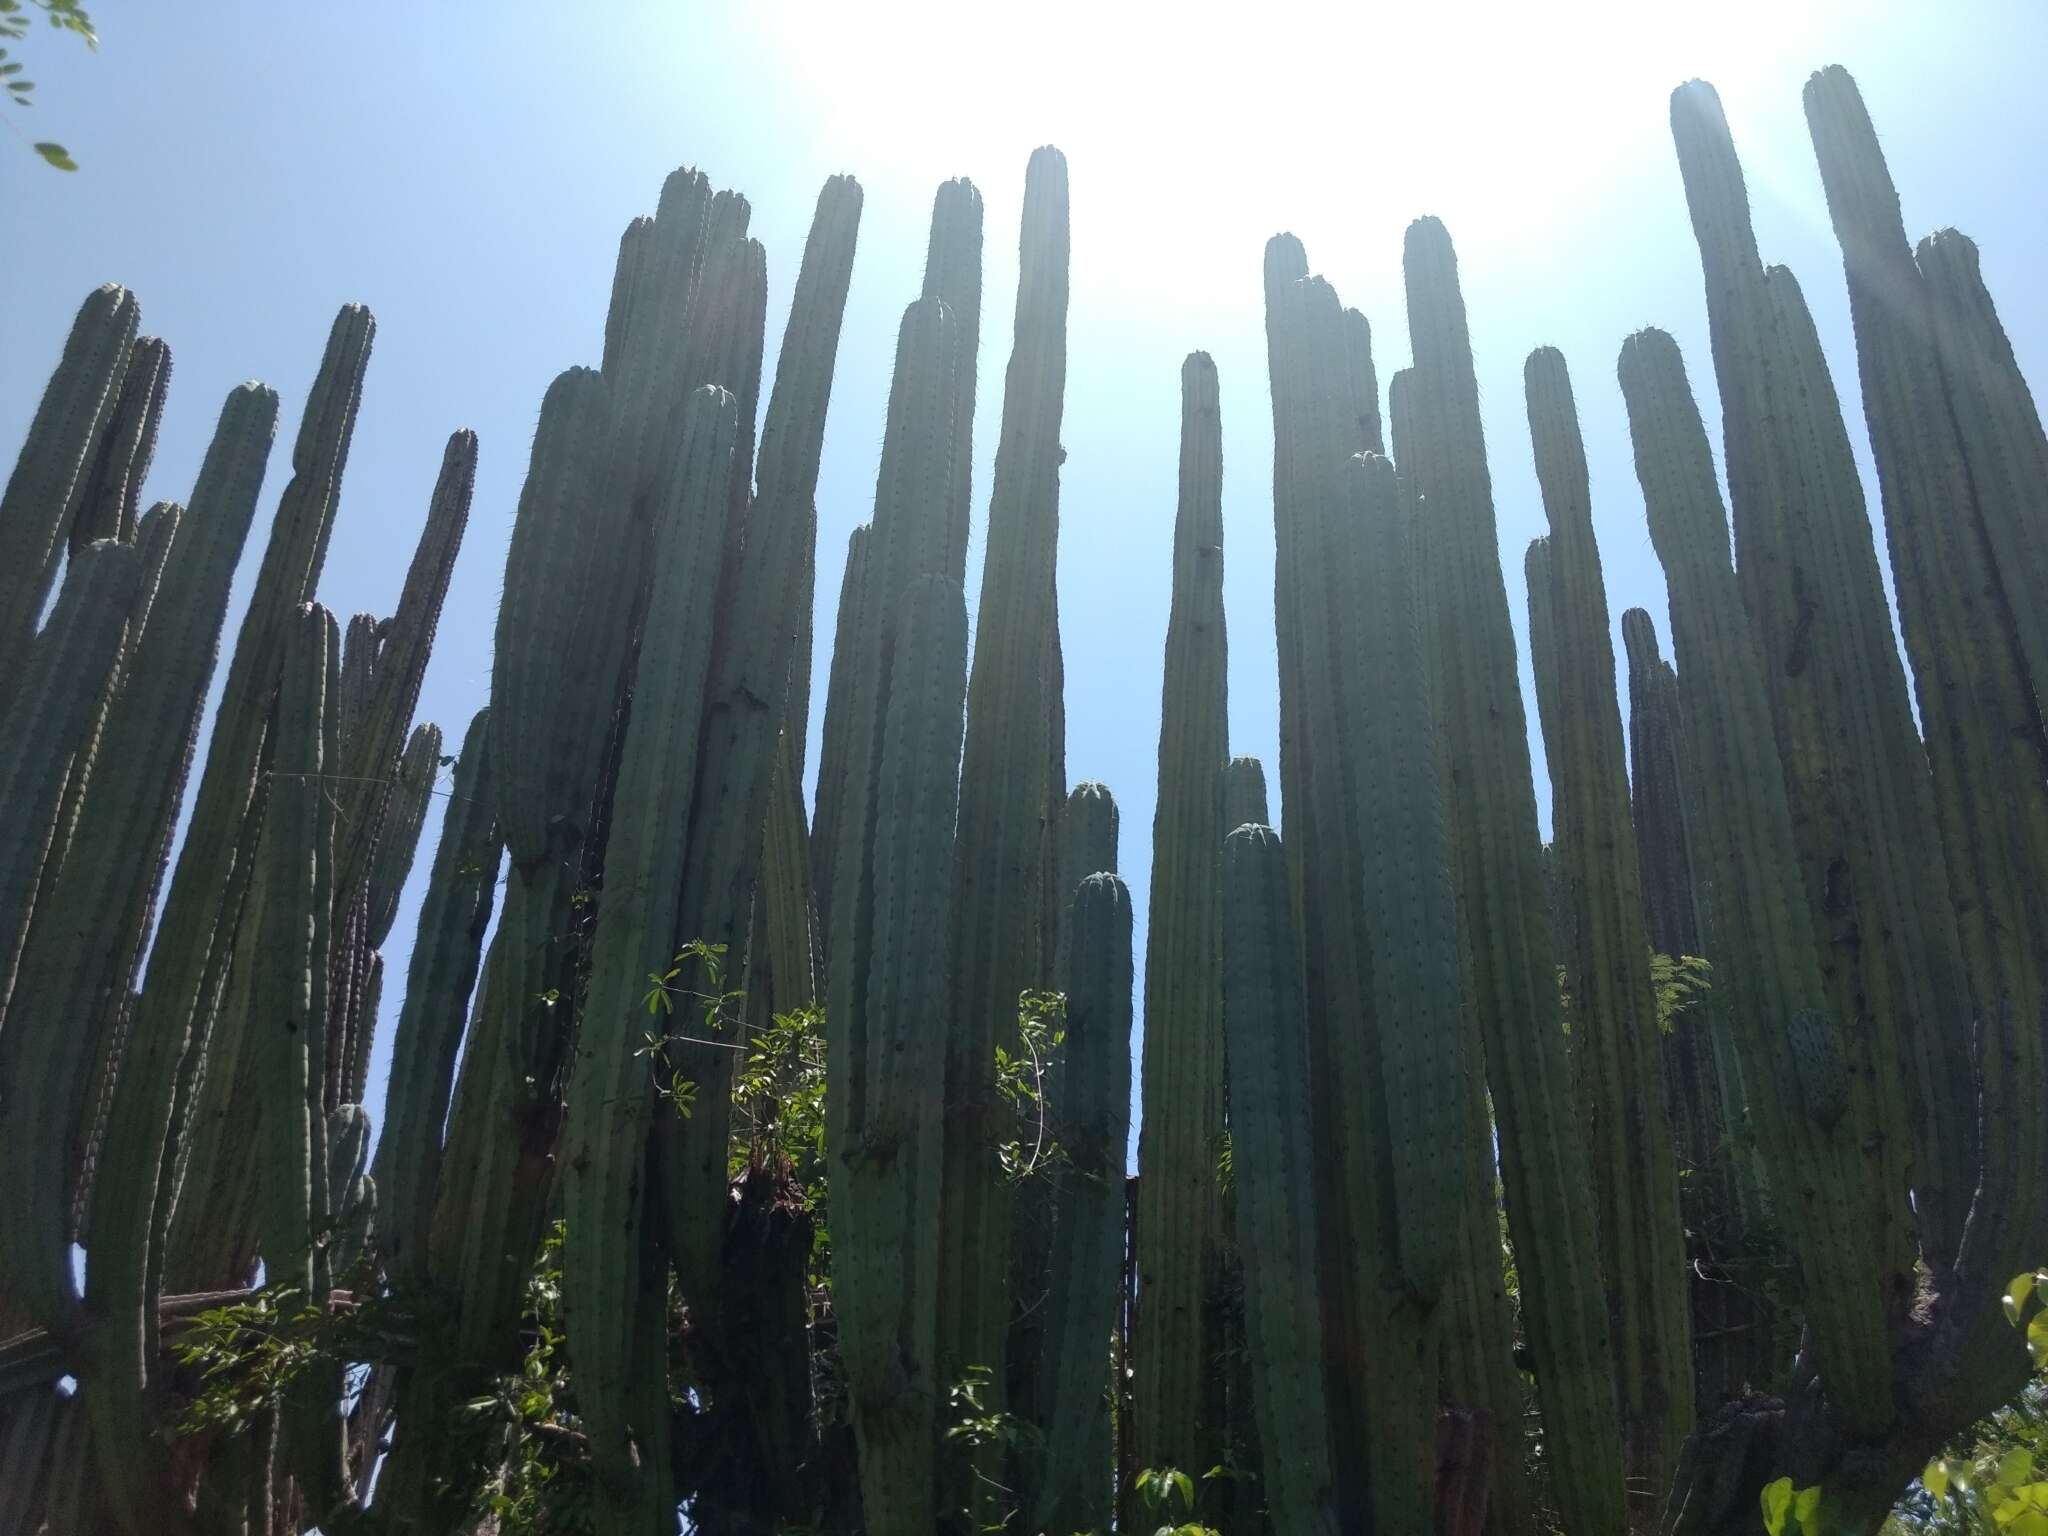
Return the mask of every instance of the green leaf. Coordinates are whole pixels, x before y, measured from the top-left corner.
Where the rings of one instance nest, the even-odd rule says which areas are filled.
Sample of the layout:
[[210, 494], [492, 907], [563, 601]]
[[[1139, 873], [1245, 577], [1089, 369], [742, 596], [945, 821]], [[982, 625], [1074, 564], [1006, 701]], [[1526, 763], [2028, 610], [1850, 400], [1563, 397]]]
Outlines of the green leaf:
[[1791, 1511], [1794, 1495], [1793, 1483], [1791, 1477], [1782, 1477], [1767, 1484], [1761, 1491], [1760, 1500], [1767, 1536], [1785, 1536], [1788, 1515]]
[[1796, 1491], [1793, 1503], [1793, 1515], [1803, 1536], [1819, 1536], [1819, 1512], [1821, 1488], [1817, 1485]]
[[59, 170], [69, 172], [75, 171], [79, 168], [62, 145], [49, 142], [38, 142], [32, 146], [35, 152], [41, 156], [48, 164]]
[[2021, 1324], [2028, 1302], [2036, 1289], [2037, 1275], [2033, 1273], [2026, 1273], [2015, 1277], [2009, 1285], [2003, 1297], [2003, 1305], [2008, 1321], [2017, 1327]]
[[2029, 1481], [2033, 1468], [2033, 1455], [2025, 1449], [2014, 1449], [2002, 1457], [1999, 1463], [1996, 1481], [2001, 1487], [2017, 1488]]
[[1921, 1475], [1921, 1482], [1928, 1492], [1935, 1500], [1941, 1501], [1947, 1494], [1950, 1478], [1944, 1461], [1937, 1459], [1929, 1462]]
[[2028, 1325], [2026, 1339], [2031, 1358], [2037, 1369], [2048, 1369], [2048, 1311], [2043, 1311], [2035, 1316]]

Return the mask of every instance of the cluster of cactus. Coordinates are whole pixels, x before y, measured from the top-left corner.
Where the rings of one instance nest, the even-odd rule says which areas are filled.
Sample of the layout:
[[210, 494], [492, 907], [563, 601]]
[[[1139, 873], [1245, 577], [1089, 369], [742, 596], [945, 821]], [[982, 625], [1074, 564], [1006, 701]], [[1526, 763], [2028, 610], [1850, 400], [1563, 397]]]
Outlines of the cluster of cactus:
[[[1677, 667], [1642, 610], [1624, 613], [1625, 713], [1574, 389], [1554, 349], [1528, 357], [1526, 410], [1548, 532], [1527, 551], [1528, 638], [1555, 832], [1544, 845], [1466, 311], [1448, 232], [1418, 219], [1403, 250], [1412, 362], [1381, 395], [1369, 326], [1280, 234], [1265, 249], [1280, 727], [1277, 818], [1258, 761], [1229, 755], [1220, 379], [1207, 353], [1186, 358], [1143, 993], [1110, 791], [1067, 784], [1057, 566], [1069, 255], [1067, 163], [1040, 148], [1025, 176], [1016, 313], [972, 644], [966, 598], [983, 203], [964, 179], [938, 189], [922, 292], [902, 315], [871, 518], [849, 544], [806, 817], [815, 496], [863, 197], [850, 177], [824, 186], [764, 401], [767, 264], [743, 197], [679, 170], [621, 240], [599, 367], [568, 368], [546, 390], [507, 554], [489, 694], [451, 760], [414, 709], [470, 508], [478, 440], [452, 436], [395, 613], [342, 620], [315, 601], [375, 328], [356, 305], [336, 318], [186, 803], [218, 646], [279, 410], [261, 385], [231, 392], [188, 503], [140, 509], [171, 365], [118, 287], [85, 301], [0, 504], [0, 1530], [480, 1530], [509, 1515], [519, 1436], [463, 1427], [553, 1344], [531, 1277], [556, 1252], [575, 1422], [553, 1422], [594, 1530], [746, 1532], [789, 1526], [882, 1536], [1135, 1529], [1164, 1490], [1232, 1531], [1512, 1532], [1748, 1531], [1767, 1481], [1816, 1486], [1830, 1528], [1869, 1531], [1933, 1447], [2018, 1389], [2028, 1357], [1997, 1305], [2009, 1277], [2048, 1258], [2048, 629], [2048, 442], [1963, 236], [1907, 244], [1873, 128], [1849, 77], [1822, 71], [1805, 101], [1846, 271], [1906, 658], [1900, 661], [1846, 426], [1798, 286], [1758, 256], [1732, 139], [1710, 86], [1680, 87], [1671, 120], [1705, 276], [1733, 526], [1676, 343], [1657, 330], [1627, 338], [1618, 370]], [[190, 1422], [192, 1318], [255, 1296], [379, 1320], [226, 1416]], [[758, 1042], [823, 1003], [823, 1163], [810, 1189], [758, 1125]], [[399, 896], [437, 799], [440, 828], [396, 1007], [382, 1135], [363, 1110]], [[1127, 1188], [1134, 1000], [1145, 1019], [1135, 1193]], [[1707, 996], [1668, 1017], [1671, 968], [1711, 969]]]

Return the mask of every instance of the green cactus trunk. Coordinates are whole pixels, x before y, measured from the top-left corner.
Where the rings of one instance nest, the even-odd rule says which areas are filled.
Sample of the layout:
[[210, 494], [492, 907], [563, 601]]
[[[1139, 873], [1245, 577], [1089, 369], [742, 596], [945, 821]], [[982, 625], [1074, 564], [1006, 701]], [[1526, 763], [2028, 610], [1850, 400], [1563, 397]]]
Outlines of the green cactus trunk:
[[465, 734], [455, 766], [440, 835], [418, 921], [397, 1026], [374, 1177], [380, 1191], [379, 1248], [395, 1279], [416, 1286], [425, 1282], [428, 1225], [439, 1180], [443, 1132], [459, 1048], [494, 903], [494, 890], [501, 860], [487, 715], [480, 710]]
[[[686, 402], [676, 487], [656, 526], [651, 599], [639, 644], [634, 728], [626, 734], [605, 850], [605, 888], [592, 945], [590, 977], [568, 1077], [561, 1205], [564, 1222], [578, 1236], [564, 1248], [563, 1291], [570, 1346], [588, 1401], [583, 1411], [598, 1487], [597, 1516], [603, 1529], [634, 1530], [652, 1518], [642, 1502], [666, 1480], [668, 1425], [629, 1419], [638, 1334], [636, 1329], [651, 1094], [645, 1036], [676, 1030], [667, 1016], [648, 1017], [649, 979], [670, 972], [681, 893], [674, 874], [685, 853], [712, 643], [717, 565], [738, 430], [734, 395], [708, 384]], [[695, 1074], [696, 1058], [678, 1049], [677, 1072]]]
[[[1654, 1527], [1676, 1455], [1692, 1426], [1692, 1349], [1685, 1247], [1671, 1128], [1666, 1116], [1656, 992], [1629, 803], [1629, 786], [1604, 578], [1594, 534], [1586, 463], [1571, 388], [1562, 355], [1547, 347], [1529, 355], [1524, 377], [1537, 473], [1552, 534], [1531, 546], [1531, 649], [1553, 791], [1554, 840], [1571, 912], [1564, 963], [1572, 1005], [1572, 1056], [1579, 1108], [1586, 1118], [1601, 1240], [1601, 1270], [1614, 1342], [1629, 1486], [1644, 1492], [1630, 1501], [1630, 1528]], [[1548, 547], [1548, 572], [1538, 573], [1537, 547]], [[1547, 603], [1552, 621], [1538, 623]]]
[[[899, 600], [886, 713], [875, 783], [869, 942], [857, 957], [835, 942], [832, 961], [828, 1082], [834, 1208], [844, 1223], [834, 1254], [834, 1300], [841, 1359], [850, 1390], [867, 1530], [875, 1536], [929, 1536], [940, 1515], [938, 1411], [946, 1386], [939, 1373], [938, 1305], [944, 1125], [932, 1102], [944, 1061], [951, 999], [947, 985], [951, 932], [946, 909], [953, 859], [968, 631], [960, 588], [942, 574], [913, 579]], [[864, 987], [851, 984], [856, 967], [867, 971]], [[849, 879], [858, 866], [841, 862]]]
[[[825, 424], [862, 206], [861, 188], [848, 177], [834, 177], [822, 190], [786, 327], [760, 447], [757, 493], [747, 518], [744, 553], [728, 551], [726, 568], [703, 692], [696, 794], [691, 804], [672, 939], [724, 946], [740, 983], [766, 824], [769, 820], [793, 654], [811, 597], [802, 580], [814, 562], [816, 490]], [[715, 1338], [725, 1214], [733, 1079], [742, 1059], [726, 1043], [680, 1048], [678, 1065], [696, 1084], [695, 1108], [687, 1120], [665, 1116], [658, 1123], [669, 1249], [699, 1328]], [[680, 979], [685, 990], [709, 991], [708, 977], [687, 964]]]
[[1321, 1388], [1324, 1357], [1317, 1291], [1316, 1221], [1310, 1128], [1298, 1111], [1307, 1098], [1307, 1020], [1291, 918], [1286, 862], [1276, 833], [1250, 822], [1229, 833], [1223, 854], [1223, 1017], [1230, 1058], [1232, 1189], [1244, 1275], [1246, 1325], [1256, 1422], [1264, 1455], [1260, 1470], [1265, 1507], [1276, 1531], [1331, 1534], [1339, 1529], [1327, 1414]]
[[92, 484], [92, 470], [117, 412], [139, 320], [139, 307], [129, 291], [110, 284], [93, 291], [81, 306], [0, 500], [0, 712], [4, 712], [27, 660], [43, 607]]
[[1699, 759], [1700, 815], [1692, 847], [1698, 875], [1715, 892], [1706, 937], [1742, 1069], [1749, 1110], [1778, 1207], [1779, 1222], [1797, 1255], [1809, 1297], [1828, 1299], [1807, 1309], [1816, 1357], [1835, 1403], [1860, 1431], [1881, 1434], [1893, 1418], [1881, 1233], [1875, 1223], [1842, 1081], [1840, 1028], [1830, 1009], [1805, 893], [1756, 640], [1744, 623], [1728, 554], [1727, 528], [1708, 448], [1674, 342], [1660, 331], [1644, 331], [1624, 343], [1620, 374], [1653, 539], [1672, 594], [1672, 624], [1689, 750]]
[[828, 673], [811, 831], [813, 881], [820, 934], [833, 933], [831, 904], [835, 881], [840, 812], [846, 805], [853, 709], [852, 700], [856, 659], [864, 656], [867, 644], [862, 624], [865, 607], [864, 585], [872, 527], [861, 523], [850, 533], [835, 614], [833, 645]]
[[[1066, 380], [1069, 232], [1066, 163], [1057, 149], [1035, 150], [1026, 173], [1015, 331], [995, 460], [962, 765], [954, 895], [957, 993], [945, 1078], [948, 1103], [940, 1326], [940, 1356], [954, 1373], [985, 1365], [1008, 1390], [1009, 1265], [1014, 1223], [1012, 1195], [996, 1157], [996, 1145], [1011, 1138], [1010, 1111], [993, 1091], [994, 1051], [1016, 1048], [1018, 996], [1049, 984], [1056, 940], [1044, 919], [1055, 869], [1057, 822], [1066, 794], [1055, 587], [1062, 415]], [[1020, 1358], [1020, 1371], [1035, 1369], [1035, 1358]]]
[[1081, 785], [1069, 799], [1068, 846], [1086, 846], [1111, 864], [1077, 880], [1062, 930], [1066, 964], [1061, 979], [1067, 998], [1066, 1041], [1048, 1088], [1052, 1134], [1064, 1157], [1049, 1173], [1052, 1232], [1038, 1381], [1038, 1421], [1044, 1434], [1042, 1470], [1027, 1495], [1034, 1530], [1108, 1530], [1115, 1509], [1114, 1446], [1109, 1407], [1112, 1335], [1116, 1324], [1124, 1243], [1124, 1176], [1129, 1134], [1132, 967], [1132, 916], [1128, 890], [1113, 872], [1115, 805], [1101, 785]]
[[[1908, 255], [1894, 188], [1852, 80], [1832, 69], [1808, 83], [1807, 108], [1834, 227], [1843, 250], [1862, 381], [1906, 652], [1912, 665], [1932, 784], [1933, 807], [1976, 1025], [1977, 1139], [1971, 1161], [1970, 1118], [1949, 1125], [1939, 1155], [1977, 1173], [1977, 1210], [2041, 1211], [2048, 1130], [2031, 1096], [2048, 1065], [2048, 1045], [2035, 1025], [2048, 1011], [2048, 783], [2044, 783], [2040, 593], [2028, 574], [2040, 568], [2040, 490], [2045, 477], [2039, 424], [1963, 238], [1948, 232], [1920, 243], [1917, 262]], [[1985, 1295], [1969, 1356], [2013, 1364], [2012, 1342], [1991, 1326], [1989, 1300], [2007, 1275], [2035, 1262], [2020, 1254], [2043, 1239], [2039, 1217], [2010, 1224], [1973, 1221], [1955, 1248], [1959, 1296]], [[1952, 1105], [1968, 1071], [1956, 1046], [1958, 989], [1939, 999], [1941, 1059], [1924, 1064], [1932, 1112]], [[1913, 848], [1902, 874], [1930, 897], [1938, 892], [1933, 851]]]
[[1204, 1420], [1204, 1383], [1222, 1340], [1215, 1335], [1210, 1292], [1221, 1278], [1225, 1233], [1217, 1170], [1224, 1128], [1224, 1050], [1221, 1009], [1223, 766], [1228, 757], [1227, 644], [1223, 605], [1222, 446], [1217, 370], [1206, 353], [1194, 353], [1181, 369], [1182, 428], [1170, 619], [1166, 646], [1144, 995], [1143, 1110], [1139, 1135], [1136, 1256], [1140, 1297], [1133, 1332], [1134, 1451], [1139, 1468], [1208, 1466], [1224, 1425]]
[[1601, 1295], [1584, 1280], [1596, 1272], [1599, 1236], [1588, 1161], [1570, 1091], [1543, 890], [1525, 717], [1516, 670], [1466, 318], [1450, 241], [1440, 222], [1427, 218], [1409, 226], [1403, 260], [1416, 364], [1411, 385], [1419, 448], [1408, 471], [1422, 495], [1425, 606], [1434, 616], [1435, 711], [1449, 770], [1446, 804], [1471, 1006], [1481, 1024], [1509, 1217], [1519, 1264], [1523, 1317], [1536, 1367], [1558, 1506], [1568, 1528], [1613, 1529], [1624, 1510], [1611, 1339]]
[[1270, 825], [1266, 779], [1262, 763], [1257, 757], [1241, 755], [1232, 757], [1224, 767], [1224, 820], [1228, 830], [1243, 825]]

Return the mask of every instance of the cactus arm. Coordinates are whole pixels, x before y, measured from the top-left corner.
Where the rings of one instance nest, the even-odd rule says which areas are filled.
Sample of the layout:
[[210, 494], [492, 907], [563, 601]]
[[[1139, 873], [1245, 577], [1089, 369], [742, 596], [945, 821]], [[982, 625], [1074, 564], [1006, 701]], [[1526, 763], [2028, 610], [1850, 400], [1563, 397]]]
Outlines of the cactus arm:
[[[564, 1248], [563, 1291], [571, 1350], [581, 1379], [589, 1382], [585, 1412], [603, 1521], [623, 1527], [646, 1488], [638, 1468], [666, 1455], [666, 1425], [632, 1424], [627, 1417], [628, 1385], [633, 1374], [650, 1086], [642, 1039], [649, 1030], [678, 1034], [680, 1022], [650, 1017], [643, 1003], [650, 980], [670, 969], [680, 894], [674, 873], [685, 851], [712, 634], [715, 562], [730, 485], [737, 428], [736, 397], [714, 385], [693, 393], [686, 410], [676, 491], [657, 527], [651, 602], [640, 646], [634, 727], [626, 735], [605, 851], [605, 886], [592, 949], [590, 977], [566, 1092], [561, 1214], [578, 1239]], [[685, 1045], [677, 1050], [677, 1069], [694, 1075], [698, 1064]]]
[[[1526, 360], [1525, 389], [1538, 478], [1550, 527], [1548, 572], [1530, 574], [1531, 645], [1540, 700], [1548, 672], [1550, 699], [1542, 705], [1555, 808], [1553, 835], [1570, 907], [1565, 963], [1573, 1005], [1572, 1058], [1598, 1206], [1601, 1269], [1613, 1333], [1629, 1486], [1648, 1490], [1630, 1524], [1648, 1525], [1691, 1425], [1693, 1341], [1683, 1277], [1688, 1273], [1671, 1128], [1666, 1116], [1661, 1043], [1633, 829], [1606, 590], [1593, 526], [1587, 466], [1563, 355], [1541, 347]], [[1536, 621], [1547, 603], [1549, 623]]]
[[839, 835], [839, 818], [846, 805], [845, 797], [851, 747], [853, 678], [856, 656], [863, 654], [863, 586], [872, 536], [871, 524], [859, 524], [850, 532], [834, 620], [833, 647], [828, 671], [812, 822], [813, 875], [820, 933], [831, 933], [831, 908]]
[[1136, 1260], [1143, 1299], [1133, 1331], [1134, 1448], [1138, 1467], [1190, 1466], [1208, 1454], [1218, 1426], [1201, 1423], [1206, 1366], [1221, 1344], [1210, 1336], [1208, 1294], [1226, 1237], [1215, 1169], [1224, 1127], [1224, 1047], [1220, 1012], [1222, 772], [1227, 755], [1227, 651], [1223, 608], [1222, 439], [1217, 371], [1208, 354], [1194, 353], [1181, 368], [1182, 426], [1170, 617], [1164, 671], [1145, 983]]
[[1416, 362], [1412, 384], [1417, 447], [1411, 472], [1424, 499], [1427, 601], [1437, 623], [1436, 712], [1451, 771], [1447, 805], [1473, 1008], [1481, 1022], [1510, 1220], [1520, 1267], [1523, 1313], [1536, 1366], [1560, 1510], [1570, 1528], [1611, 1529], [1624, 1505], [1606, 1308], [1585, 1278], [1597, 1272], [1597, 1224], [1584, 1148], [1571, 1100], [1543, 891], [1530, 758], [1498, 547], [1466, 316], [1449, 237], [1440, 222], [1425, 218], [1408, 230], [1403, 260]]
[[[1066, 1161], [1055, 1168], [1048, 1293], [1039, 1372], [1040, 1420], [1045, 1429], [1044, 1470], [1031, 1519], [1036, 1530], [1107, 1530], [1113, 1511], [1113, 1451], [1108, 1408], [1110, 1357], [1106, 1345], [1115, 1327], [1124, 1240], [1123, 1184], [1129, 1130], [1132, 973], [1130, 898], [1124, 883], [1106, 869], [1078, 880], [1063, 932], [1069, 934], [1063, 984], [1067, 999], [1067, 1037], [1053, 1098], [1055, 1134]], [[1094, 835], [1113, 825], [1114, 803], [1100, 785], [1083, 785], [1090, 791], [1085, 824]]]
[[421, 909], [394, 1040], [390, 1076], [374, 1173], [383, 1201], [379, 1246], [395, 1276], [416, 1285], [426, 1278], [426, 1230], [438, 1181], [442, 1135], [467, 1008], [476, 980], [501, 857], [487, 719], [480, 710], [464, 736]]
[[129, 291], [110, 284], [93, 291], [82, 304], [0, 500], [0, 711], [4, 709], [28, 656], [44, 604], [65, 550], [65, 536], [77, 519], [98, 449], [116, 411], [139, 320], [139, 307]]
[[135, 543], [141, 490], [152, 459], [171, 374], [171, 349], [159, 338], [143, 336], [134, 341], [116, 405], [103, 436], [68, 537], [72, 555], [97, 539], [110, 538]]
[[965, 177], [943, 182], [934, 195], [921, 296], [941, 301], [953, 315], [959, 335], [957, 359], [951, 389], [949, 419], [956, 423], [959, 444], [946, 499], [942, 561], [936, 568], [964, 582], [971, 511], [972, 429], [976, 405], [982, 289], [984, 211], [981, 192]]
[[994, 1156], [994, 1145], [1007, 1138], [1007, 1111], [992, 1096], [994, 1049], [1015, 1046], [1018, 995], [1049, 980], [1055, 936], [1045, 930], [1046, 887], [1055, 876], [1046, 832], [1055, 828], [1066, 792], [1057, 655], [1056, 575], [1061, 426], [1066, 380], [1070, 233], [1066, 161], [1049, 145], [1034, 151], [1026, 173], [1015, 328], [994, 466], [962, 767], [955, 884], [957, 1020], [947, 1062], [948, 1124], [940, 1351], [954, 1369], [983, 1364], [1003, 1381], [1010, 1319], [1006, 1255], [1013, 1238], [1012, 1201]]
[[1230, 1058], [1233, 1199], [1245, 1280], [1245, 1309], [1266, 1508], [1277, 1531], [1330, 1534], [1338, 1529], [1324, 1392], [1311, 1138], [1298, 1106], [1307, 1101], [1307, 1021], [1291, 919], [1287, 869], [1278, 837], [1267, 827], [1247, 823], [1230, 833], [1224, 845], [1223, 1017]]
[[1270, 825], [1266, 779], [1262, 763], [1255, 756], [1239, 755], [1228, 760], [1224, 772], [1225, 825], [1228, 830], [1243, 825]]

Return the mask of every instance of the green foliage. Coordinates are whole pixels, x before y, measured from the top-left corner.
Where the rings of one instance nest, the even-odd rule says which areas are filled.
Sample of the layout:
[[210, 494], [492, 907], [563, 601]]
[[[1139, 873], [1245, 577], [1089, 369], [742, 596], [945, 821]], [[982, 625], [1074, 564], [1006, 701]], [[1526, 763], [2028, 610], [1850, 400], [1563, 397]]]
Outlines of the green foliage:
[[[89, 49], [97, 50], [97, 34], [89, 15], [77, 0], [25, 0], [0, 0], [0, 40], [17, 43], [28, 34], [32, 20], [26, 5], [41, 11], [51, 27], [80, 37]], [[11, 56], [8, 48], [0, 45], [0, 84], [4, 84], [7, 101], [23, 109], [34, 105], [34, 83], [22, 75], [23, 65]], [[61, 144], [40, 140], [30, 146], [52, 168], [74, 172], [78, 166]]]
[[1194, 1520], [1197, 1499], [1195, 1481], [1177, 1467], [1147, 1468], [1139, 1473], [1134, 1485], [1138, 1500], [1148, 1518], [1158, 1523], [1150, 1536], [1220, 1536], [1220, 1531]]
[[[648, 1014], [673, 1017], [678, 999], [700, 1006], [702, 1034], [647, 1032], [636, 1055], [649, 1059], [655, 1095], [671, 1104], [683, 1120], [693, 1116], [696, 1098], [696, 1081], [670, 1055], [671, 1047], [684, 1043], [740, 1051], [746, 1047], [711, 1037], [732, 1033], [743, 1021], [745, 991], [724, 988], [726, 945], [693, 940], [678, 949], [665, 973], [649, 973], [644, 1003]], [[701, 967], [707, 990], [701, 991], [679, 984], [684, 968], [693, 962]]]
[[998, 1043], [995, 1048], [996, 1087], [1003, 1100], [1012, 1108], [1021, 1135], [997, 1146], [998, 1156], [1005, 1177], [1013, 1183], [1042, 1173], [1065, 1156], [1051, 1136], [1045, 1090], [1048, 1072], [1066, 1040], [1066, 998], [1061, 992], [1028, 990], [1019, 997], [1017, 1049], [1013, 1051]]
[[1766, 1485], [1760, 1497], [1765, 1528], [1770, 1536], [1820, 1536], [1820, 1487], [1796, 1488], [1791, 1477], [1782, 1477]]
[[1883, 1536], [2041, 1536], [2048, 1511], [2048, 1385], [2048, 1380], [2037, 1379], [2011, 1404], [1988, 1417], [1930, 1461], [1886, 1523]]
[[1659, 1030], [1667, 1035], [1673, 1032], [1681, 1018], [1699, 1006], [1708, 994], [1712, 983], [1712, 964], [1703, 957], [1692, 955], [1671, 956], [1653, 952], [1651, 958], [1651, 972], [1656, 991]]

